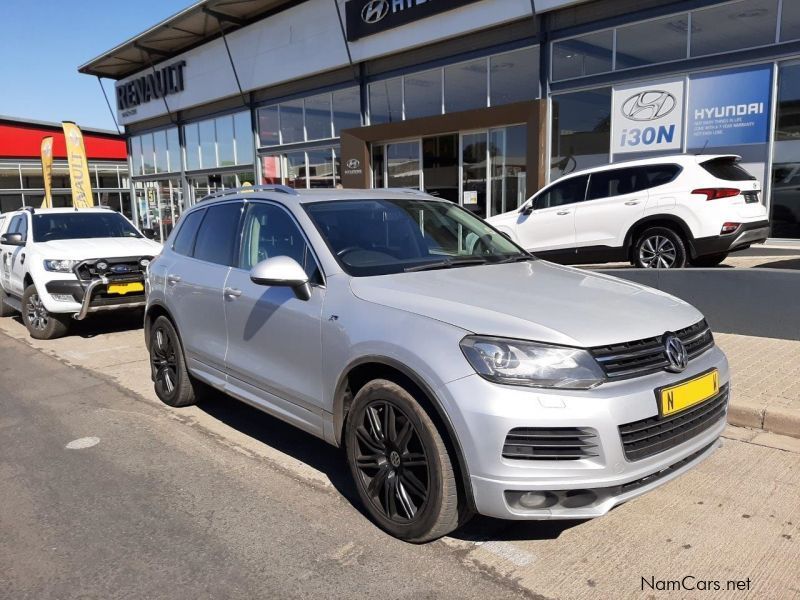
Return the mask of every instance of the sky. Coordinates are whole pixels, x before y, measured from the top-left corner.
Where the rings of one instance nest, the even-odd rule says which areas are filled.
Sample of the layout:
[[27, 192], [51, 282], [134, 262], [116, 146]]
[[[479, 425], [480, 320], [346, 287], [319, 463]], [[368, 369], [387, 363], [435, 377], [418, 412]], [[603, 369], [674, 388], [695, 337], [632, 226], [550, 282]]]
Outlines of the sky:
[[[79, 66], [173, 14], [193, 4], [195, 0], [80, 0], [67, 2], [63, 0], [0, 0], [0, 57], [0, 115], [54, 122], [73, 120], [81, 126], [114, 130], [115, 126], [96, 77], [78, 73]], [[103, 80], [113, 108], [114, 98], [113, 80]]]

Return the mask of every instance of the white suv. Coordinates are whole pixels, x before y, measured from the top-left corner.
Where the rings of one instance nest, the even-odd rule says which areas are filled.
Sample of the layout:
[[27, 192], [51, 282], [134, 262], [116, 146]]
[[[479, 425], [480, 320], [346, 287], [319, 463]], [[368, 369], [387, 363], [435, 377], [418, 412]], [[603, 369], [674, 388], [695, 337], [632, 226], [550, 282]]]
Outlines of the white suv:
[[52, 339], [66, 334], [71, 317], [79, 320], [94, 312], [110, 310], [139, 308], [144, 306], [144, 272], [151, 259], [160, 252], [162, 246], [147, 239], [121, 214], [105, 208], [75, 210], [71, 208], [33, 210], [29, 208], [4, 215], [0, 225], [0, 316], [8, 316], [19, 311], [31, 336], [37, 339]]
[[629, 261], [636, 266], [648, 268], [678, 268], [690, 263], [695, 266], [714, 266], [722, 262], [730, 252], [744, 249], [755, 243], [763, 243], [770, 233], [766, 207], [759, 201], [760, 183], [738, 164], [740, 157], [732, 155], [674, 155], [619, 163], [581, 171], [562, 178], [542, 189], [517, 210], [492, 217], [489, 222], [524, 247], [538, 255], [568, 264], [621, 261]]

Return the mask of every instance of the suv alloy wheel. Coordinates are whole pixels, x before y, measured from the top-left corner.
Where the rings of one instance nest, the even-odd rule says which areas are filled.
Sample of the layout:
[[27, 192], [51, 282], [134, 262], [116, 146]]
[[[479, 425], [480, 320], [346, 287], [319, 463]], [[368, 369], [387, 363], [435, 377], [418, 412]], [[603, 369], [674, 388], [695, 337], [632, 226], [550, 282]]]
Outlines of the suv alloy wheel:
[[49, 313], [44, 306], [35, 286], [31, 284], [25, 289], [22, 299], [22, 315], [23, 321], [29, 333], [34, 339], [47, 340], [58, 338], [63, 336], [67, 333], [69, 320], [67, 315]]
[[426, 412], [406, 390], [393, 382], [378, 379], [366, 384], [357, 394], [348, 415], [345, 432], [348, 462], [362, 503], [377, 524], [392, 535], [410, 542], [420, 543], [439, 538], [455, 529], [459, 520], [457, 484], [448, 451], [436, 427]]
[[645, 230], [639, 237], [633, 248], [633, 262], [637, 267], [663, 269], [681, 268], [686, 265], [687, 257], [686, 247], [678, 234], [674, 231], [666, 227], [652, 227]]
[[191, 376], [187, 370], [181, 340], [172, 322], [166, 316], [160, 316], [155, 321], [150, 332], [148, 348], [150, 357], [151, 373], [156, 394], [161, 401], [172, 407], [182, 407], [194, 404], [200, 399], [207, 388], [203, 383], [198, 381]]

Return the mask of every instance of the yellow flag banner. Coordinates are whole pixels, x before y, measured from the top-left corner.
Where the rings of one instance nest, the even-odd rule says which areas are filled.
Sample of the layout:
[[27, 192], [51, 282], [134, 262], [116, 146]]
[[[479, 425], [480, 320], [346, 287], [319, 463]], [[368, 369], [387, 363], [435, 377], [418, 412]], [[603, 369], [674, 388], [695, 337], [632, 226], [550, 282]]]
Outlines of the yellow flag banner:
[[77, 125], [72, 122], [62, 122], [66, 143], [67, 156], [73, 199], [73, 206], [77, 208], [86, 208], [94, 205], [92, 189], [88, 166], [82, 135]]
[[44, 185], [45, 195], [41, 207], [44, 208], [53, 208], [51, 189], [52, 173], [53, 151], [53, 137], [44, 137], [41, 143], [41, 161]]

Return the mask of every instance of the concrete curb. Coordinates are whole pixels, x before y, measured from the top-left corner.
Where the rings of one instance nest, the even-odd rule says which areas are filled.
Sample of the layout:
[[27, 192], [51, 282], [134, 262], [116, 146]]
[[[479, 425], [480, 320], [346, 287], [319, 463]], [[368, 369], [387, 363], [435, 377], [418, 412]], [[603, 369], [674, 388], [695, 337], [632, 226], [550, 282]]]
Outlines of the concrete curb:
[[736, 402], [729, 405], [728, 422], [732, 425], [751, 428], [796, 438], [800, 438], [800, 414], [790, 409], [746, 402]]

